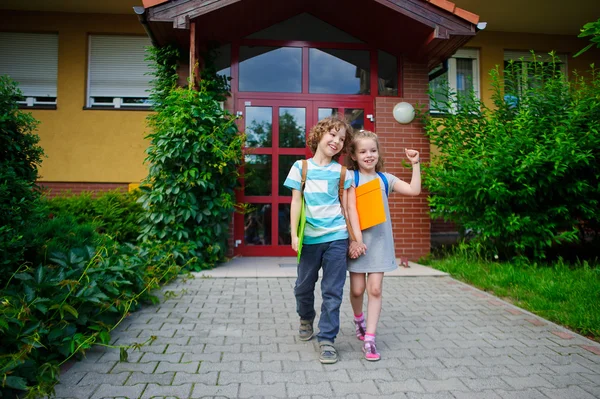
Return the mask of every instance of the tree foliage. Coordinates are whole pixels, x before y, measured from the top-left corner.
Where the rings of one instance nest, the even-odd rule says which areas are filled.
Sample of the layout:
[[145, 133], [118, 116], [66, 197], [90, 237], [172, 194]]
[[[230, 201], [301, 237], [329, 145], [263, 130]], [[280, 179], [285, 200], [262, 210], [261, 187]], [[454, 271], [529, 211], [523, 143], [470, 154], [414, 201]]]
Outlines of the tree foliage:
[[582, 38], [585, 37], [589, 37], [590, 43], [580, 51], [573, 56], [576, 57], [592, 48], [594, 46], [600, 49], [600, 17], [597, 21], [588, 23], [584, 25], [578, 37]]
[[491, 72], [494, 108], [487, 108], [472, 92], [465, 96], [457, 95], [446, 87], [447, 95], [436, 97], [449, 99], [447, 104], [435, 105], [437, 109], [452, 109], [443, 119], [425, 114], [426, 132], [441, 153], [426, 170], [425, 183], [432, 194], [430, 201], [433, 215], [456, 223], [473, 234], [475, 242], [488, 250], [488, 255], [545, 257], [547, 249], [563, 244], [593, 239], [600, 229], [600, 78], [595, 70], [588, 81], [578, 77], [569, 83], [556, 63], [533, 62], [526, 72], [514, 72], [520, 69], [508, 67], [504, 74], [497, 68]]
[[42, 162], [43, 150], [38, 144], [39, 136], [34, 133], [39, 122], [29, 114], [19, 110], [17, 100], [23, 96], [15, 82], [6, 76], [0, 76], [0, 286], [7, 279], [23, 260], [23, 255], [28, 245], [25, 235], [35, 221], [36, 205], [39, 195], [35, 183], [38, 176], [38, 168]]

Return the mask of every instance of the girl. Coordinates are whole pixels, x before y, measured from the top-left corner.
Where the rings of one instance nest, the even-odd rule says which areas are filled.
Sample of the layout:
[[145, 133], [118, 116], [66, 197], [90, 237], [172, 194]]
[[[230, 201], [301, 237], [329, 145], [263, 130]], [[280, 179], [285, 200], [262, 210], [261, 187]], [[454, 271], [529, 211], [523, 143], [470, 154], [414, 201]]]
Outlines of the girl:
[[[350, 299], [353, 310], [357, 339], [364, 341], [363, 350], [366, 360], [375, 361], [380, 360], [380, 355], [377, 351], [375, 341], [375, 335], [382, 304], [382, 281], [384, 272], [392, 271], [397, 268], [394, 246], [391, 221], [386, 191], [390, 193], [395, 192], [411, 196], [419, 196], [421, 189], [421, 183], [419, 159], [419, 152], [405, 149], [406, 155], [413, 166], [412, 178], [409, 184], [388, 173], [377, 173], [382, 171], [384, 162], [380, 152], [380, 147], [377, 135], [369, 131], [362, 130], [354, 135], [349, 147], [348, 168], [358, 172], [350, 172], [355, 178], [348, 192], [348, 210], [349, 214], [356, 213], [356, 205], [355, 188], [379, 178], [387, 221], [383, 223], [366, 229], [362, 233], [363, 242], [368, 250], [364, 256], [359, 257], [364, 251], [359, 250], [358, 246], [351, 246], [348, 267], [350, 274]], [[365, 288], [368, 295], [367, 318], [366, 322], [362, 311]]]

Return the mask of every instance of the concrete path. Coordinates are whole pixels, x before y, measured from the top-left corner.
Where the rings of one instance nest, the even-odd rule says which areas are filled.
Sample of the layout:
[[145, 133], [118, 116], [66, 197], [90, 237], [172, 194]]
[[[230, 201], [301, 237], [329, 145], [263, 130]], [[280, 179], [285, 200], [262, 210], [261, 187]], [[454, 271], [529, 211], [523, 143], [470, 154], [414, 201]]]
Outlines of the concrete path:
[[402, 278], [388, 277], [384, 280], [384, 304], [377, 339], [382, 358], [380, 362], [368, 362], [362, 358], [361, 343], [355, 338], [347, 285], [341, 316], [342, 326], [336, 343], [341, 359], [336, 365], [319, 364], [316, 341], [302, 342], [297, 339], [297, 319], [293, 291], [294, 278], [240, 277], [221, 278], [199, 277], [185, 281], [179, 280], [165, 287], [163, 291], [178, 294], [158, 305], [144, 308], [125, 320], [113, 337], [116, 345], [142, 342], [152, 335], [157, 337], [153, 344], [129, 353], [129, 362], [119, 362], [119, 350], [93, 349], [85, 360], [76, 363], [62, 375], [56, 393], [59, 398], [296, 398], [556, 398], [600, 398], [600, 345], [447, 276]]

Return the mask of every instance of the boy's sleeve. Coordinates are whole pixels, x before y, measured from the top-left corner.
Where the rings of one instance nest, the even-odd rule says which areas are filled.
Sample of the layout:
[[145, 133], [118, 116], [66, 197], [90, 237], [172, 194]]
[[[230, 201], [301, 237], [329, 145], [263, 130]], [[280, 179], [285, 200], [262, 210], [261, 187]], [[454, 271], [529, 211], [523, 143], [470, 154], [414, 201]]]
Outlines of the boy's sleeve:
[[354, 171], [352, 170], [347, 170], [346, 173], [344, 185], [344, 189], [348, 189], [352, 186], [354, 185]]
[[299, 190], [301, 189], [301, 181], [302, 177], [301, 172], [301, 160], [297, 160], [292, 166], [284, 182], [284, 186], [290, 189], [294, 189]]

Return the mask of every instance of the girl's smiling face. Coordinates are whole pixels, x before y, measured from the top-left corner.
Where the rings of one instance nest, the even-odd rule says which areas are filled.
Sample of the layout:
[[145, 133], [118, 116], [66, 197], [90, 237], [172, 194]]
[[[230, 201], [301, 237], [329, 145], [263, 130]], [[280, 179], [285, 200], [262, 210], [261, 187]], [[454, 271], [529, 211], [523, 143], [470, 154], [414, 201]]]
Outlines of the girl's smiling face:
[[332, 157], [339, 153], [343, 149], [344, 143], [346, 136], [346, 130], [343, 126], [338, 130], [332, 128], [329, 132], [324, 134], [319, 143], [318, 147], [321, 152], [328, 157]]
[[379, 160], [379, 153], [377, 144], [375, 140], [370, 138], [362, 138], [357, 140], [354, 153], [351, 155], [353, 160], [357, 162], [360, 170], [368, 173], [372, 173], [376, 172], [376, 166]]

